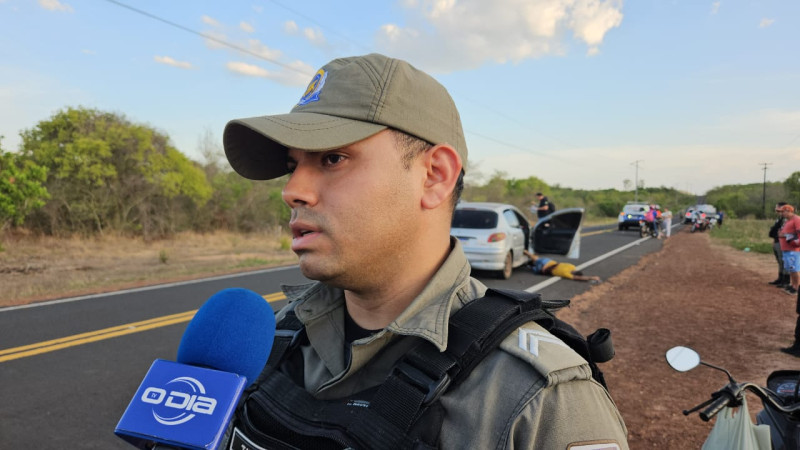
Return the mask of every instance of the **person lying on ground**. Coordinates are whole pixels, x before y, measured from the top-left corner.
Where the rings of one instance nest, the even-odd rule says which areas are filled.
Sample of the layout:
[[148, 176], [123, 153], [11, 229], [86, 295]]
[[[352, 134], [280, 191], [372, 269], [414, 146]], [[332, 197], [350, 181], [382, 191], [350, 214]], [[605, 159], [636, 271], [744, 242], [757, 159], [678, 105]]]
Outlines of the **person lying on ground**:
[[534, 273], [550, 276], [557, 276], [562, 278], [580, 281], [587, 281], [597, 283], [602, 281], [599, 276], [589, 276], [585, 275], [580, 271], [576, 270], [576, 266], [568, 263], [558, 262], [549, 258], [539, 256], [534, 254], [527, 250], [523, 250], [524, 254], [531, 259], [531, 267]]

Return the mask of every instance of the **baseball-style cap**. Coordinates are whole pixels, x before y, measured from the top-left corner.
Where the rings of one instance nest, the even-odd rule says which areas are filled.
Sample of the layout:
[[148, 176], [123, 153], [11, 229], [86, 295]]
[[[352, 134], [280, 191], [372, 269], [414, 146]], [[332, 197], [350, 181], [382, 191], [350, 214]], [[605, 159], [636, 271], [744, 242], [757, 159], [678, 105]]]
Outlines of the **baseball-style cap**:
[[776, 208], [776, 211], [785, 212], [794, 212], [795, 210], [793, 206], [788, 204], [781, 206]]
[[457, 151], [465, 168], [467, 161], [467, 148], [458, 111], [446, 89], [430, 76], [404, 61], [377, 54], [336, 59], [324, 66], [315, 74], [301, 98], [288, 114], [264, 116], [232, 120], [226, 125], [223, 136], [224, 149], [229, 162], [236, 172], [247, 178], [261, 180], [276, 178], [287, 173], [286, 149], [293, 148], [309, 151], [325, 151], [344, 147], [372, 136], [388, 128], [393, 128], [433, 144], [447, 143]]

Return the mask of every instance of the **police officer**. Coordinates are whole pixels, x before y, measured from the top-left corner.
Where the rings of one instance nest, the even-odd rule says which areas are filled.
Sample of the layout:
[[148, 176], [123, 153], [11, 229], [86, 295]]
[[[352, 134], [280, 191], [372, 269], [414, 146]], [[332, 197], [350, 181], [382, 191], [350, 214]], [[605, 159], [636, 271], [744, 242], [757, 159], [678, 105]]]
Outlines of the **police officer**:
[[[283, 289], [290, 303], [276, 316], [280, 322], [291, 312], [303, 324], [306, 336], [295, 365], [281, 368], [316, 399], [338, 399], [383, 383], [397, 359], [419, 341], [428, 341], [442, 351], [448, 347], [448, 322], [452, 314], [487, 291], [485, 286], [469, 276], [470, 268], [458, 240], [449, 237], [451, 218], [462, 188], [468, 153], [458, 112], [446, 89], [428, 75], [400, 60], [374, 54], [333, 60], [318, 71], [297, 104], [288, 114], [232, 120], [224, 129], [224, 147], [229, 162], [240, 175], [252, 179], [269, 179], [288, 174], [282, 198], [291, 209], [292, 250], [298, 255], [301, 272], [315, 282]], [[440, 395], [443, 420], [436, 440], [439, 448], [573, 448], [627, 448], [625, 424], [606, 390], [592, 378], [587, 361], [533, 322], [513, 331], [457, 388]], [[234, 429], [232, 435], [256, 449], [261, 431]]]
[[538, 202], [536, 205], [536, 214], [539, 219], [545, 217], [553, 212], [549, 199], [540, 192], [537, 192], [535, 195]]

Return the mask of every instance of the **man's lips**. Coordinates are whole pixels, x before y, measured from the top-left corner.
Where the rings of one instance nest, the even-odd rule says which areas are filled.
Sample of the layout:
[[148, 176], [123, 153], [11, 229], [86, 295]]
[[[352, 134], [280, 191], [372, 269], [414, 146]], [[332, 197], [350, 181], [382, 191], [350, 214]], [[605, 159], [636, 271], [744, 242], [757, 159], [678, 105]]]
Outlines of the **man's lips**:
[[296, 251], [309, 244], [312, 239], [320, 234], [320, 229], [316, 226], [312, 224], [304, 222], [297, 221], [290, 223], [290, 228], [292, 232], [292, 250]]

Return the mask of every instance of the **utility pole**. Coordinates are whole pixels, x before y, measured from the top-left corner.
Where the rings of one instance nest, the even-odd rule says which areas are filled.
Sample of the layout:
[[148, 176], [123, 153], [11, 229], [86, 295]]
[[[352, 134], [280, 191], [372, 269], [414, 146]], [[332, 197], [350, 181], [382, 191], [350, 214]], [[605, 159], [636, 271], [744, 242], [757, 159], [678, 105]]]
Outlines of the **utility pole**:
[[763, 179], [762, 198], [762, 210], [763, 218], [767, 218], [766, 211], [766, 178], [767, 166], [773, 164], [771, 163], [760, 163], [758, 164], [763, 166], [764, 175]]
[[630, 164], [634, 165], [636, 169], [635, 174], [635, 202], [638, 202], [638, 190], [639, 182], [638, 177], [639, 163], [643, 161], [641, 160], [637, 160]]

